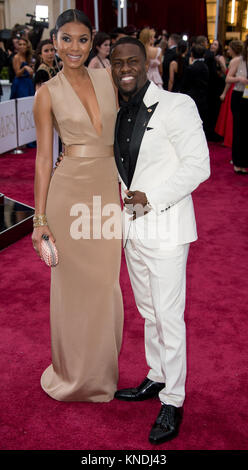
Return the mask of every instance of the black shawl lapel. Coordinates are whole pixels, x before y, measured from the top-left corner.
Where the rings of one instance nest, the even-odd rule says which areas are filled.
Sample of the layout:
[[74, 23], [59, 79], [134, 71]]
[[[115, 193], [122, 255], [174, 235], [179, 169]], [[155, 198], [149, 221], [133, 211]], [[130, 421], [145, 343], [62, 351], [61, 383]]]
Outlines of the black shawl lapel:
[[120, 109], [117, 115], [117, 116], [117, 118], [115, 128], [114, 148], [115, 161], [116, 161], [117, 168], [122, 179], [126, 185], [127, 187], [128, 185], [128, 176], [126, 172], [122, 162], [121, 157], [120, 149], [118, 139], [118, 133], [120, 121]]
[[[136, 120], [134, 127], [130, 144], [130, 161], [131, 167], [135, 170], [136, 165], [142, 140], [145, 132], [147, 128], [149, 122], [159, 102], [157, 102], [147, 108], [143, 101], [142, 102]], [[133, 173], [134, 175], [134, 170]]]

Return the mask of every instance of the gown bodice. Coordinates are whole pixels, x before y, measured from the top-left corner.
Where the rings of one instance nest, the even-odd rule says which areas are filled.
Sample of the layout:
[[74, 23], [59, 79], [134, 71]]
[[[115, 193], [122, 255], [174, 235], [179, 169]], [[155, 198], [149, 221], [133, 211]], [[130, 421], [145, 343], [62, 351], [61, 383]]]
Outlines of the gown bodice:
[[117, 112], [116, 95], [109, 73], [104, 69], [87, 69], [94, 88], [100, 112], [102, 128], [100, 136], [97, 132], [86, 109], [83, 105], [79, 97], [62, 71], [46, 83], [50, 93], [52, 104], [52, 109], [54, 120], [54, 125], [63, 143], [68, 146], [72, 145], [105, 146], [113, 145], [114, 139], [114, 130]]

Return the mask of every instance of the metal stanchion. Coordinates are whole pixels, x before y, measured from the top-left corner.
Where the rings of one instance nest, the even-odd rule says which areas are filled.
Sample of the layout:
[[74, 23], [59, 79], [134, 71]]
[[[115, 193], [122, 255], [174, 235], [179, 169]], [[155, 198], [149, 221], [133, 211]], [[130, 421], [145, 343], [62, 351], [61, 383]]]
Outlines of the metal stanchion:
[[[17, 104], [17, 99], [15, 99], [15, 103], [16, 115], [16, 123], [17, 135], [17, 139], [18, 137], [18, 125]], [[22, 147], [18, 147], [11, 152], [11, 153], [16, 154], [22, 154], [25, 152], [20, 148]]]

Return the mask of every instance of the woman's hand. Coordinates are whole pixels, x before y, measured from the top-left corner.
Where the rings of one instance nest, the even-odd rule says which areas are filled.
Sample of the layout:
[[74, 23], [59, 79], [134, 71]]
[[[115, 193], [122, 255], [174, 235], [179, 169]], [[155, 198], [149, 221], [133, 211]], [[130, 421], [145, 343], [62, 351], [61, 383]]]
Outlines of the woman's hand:
[[41, 226], [34, 228], [32, 236], [32, 240], [33, 246], [38, 256], [41, 258], [41, 247], [42, 235], [47, 235], [54, 243], [55, 241], [55, 239], [48, 226], [46, 225], [42, 225], [44, 226]]
[[24, 68], [30, 75], [33, 75], [33, 71], [32, 67], [31, 67], [27, 65], [25, 65]]
[[245, 85], [248, 85], [248, 79], [246, 77], [242, 76], [239, 76], [237, 77], [239, 82]]

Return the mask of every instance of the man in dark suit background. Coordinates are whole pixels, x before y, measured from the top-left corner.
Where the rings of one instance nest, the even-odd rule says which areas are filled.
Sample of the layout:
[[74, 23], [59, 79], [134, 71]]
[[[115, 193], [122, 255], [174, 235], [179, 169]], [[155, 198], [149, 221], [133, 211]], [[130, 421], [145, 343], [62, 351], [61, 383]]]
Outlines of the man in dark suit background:
[[208, 88], [208, 98], [207, 96], [208, 104], [208, 108], [206, 128], [207, 132], [207, 140], [217, 141], [220, 139], [215, 132], [215, 128], [218, 112], [216, 112], [216, 108], [218, 108], [218, 103], [220, 102], [219, 91], [217, 84], [218, 79], [217, 68], [215, 57], [213, 52], [209, 48], [208, 39], [204, 36], [198, 36], [196, 40], [196, 44], [203, 47], [205, 49], [204, 56], [205, 64], [207, 65], [209, 73]]
[[174, 60], [176, 60], [175, 59], [177, 55], [177, 47], [179, 40], [180, 42], [181, 36], [179, 35], [174, 33], [169, 36], [167, 48], [165, 50], [163, 62], [163, 71], [162, 75], [163, 83], [163, 88], [168, 91], [169, 74], [169, 70], [170, 62]]
[[205, 48], [198, 45], [196, 45], [191, 48], [191, 52], [192, 64], [188, 66], [185, 70], [183, 81], [181, 89], [181, 93], [184, 93], [188, 95], [195, 101], [198, 111], [203, 122], [203, 127], [206, 135], [208, 132], [208, 94], [209, 74], [209, 70], [205, 62], [204, 56], [205, 52]]

